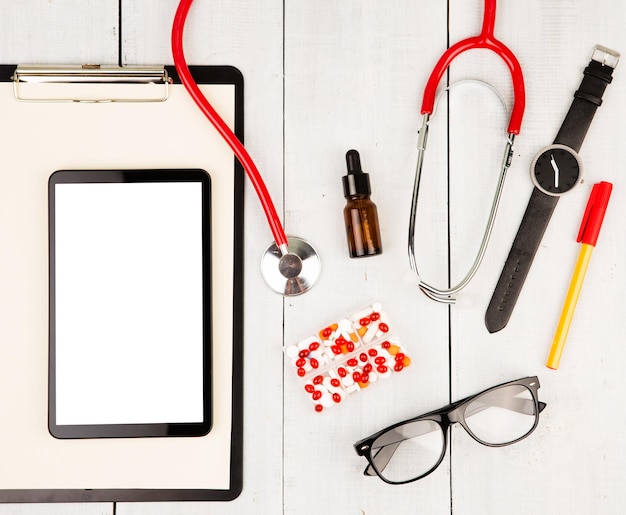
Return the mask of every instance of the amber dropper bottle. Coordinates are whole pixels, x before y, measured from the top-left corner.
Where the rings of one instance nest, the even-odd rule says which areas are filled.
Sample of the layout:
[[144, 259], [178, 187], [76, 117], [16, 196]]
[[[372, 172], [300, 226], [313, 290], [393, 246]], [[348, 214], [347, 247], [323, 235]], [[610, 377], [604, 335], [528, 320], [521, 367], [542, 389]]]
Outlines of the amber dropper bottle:
[[370, 199], [371, 190], [370, 186], [369, 175], [361, 170], [360, 154], [355, 150], [349, 150], [346, 154], [346, 159], [348, 174], [342, 177], [344, 195], [347, 201], [344, 211], [344, 217], [350, 257], [364, 257], [382, 254], [382, 246], [376, 205]]

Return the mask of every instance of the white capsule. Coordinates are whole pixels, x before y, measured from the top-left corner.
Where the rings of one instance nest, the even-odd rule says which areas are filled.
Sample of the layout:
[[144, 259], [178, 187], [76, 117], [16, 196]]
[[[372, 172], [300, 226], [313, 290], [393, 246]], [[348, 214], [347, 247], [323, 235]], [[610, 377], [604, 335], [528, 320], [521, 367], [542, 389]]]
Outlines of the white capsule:
[[391, 354], [388, 351], [388, 350], [383, 347], [382, 346], [378, 352], [378, 356], [381, 356], [386, 358], [387, 359], [392, 358]]
[[374, 340], [375, 336], [377, 335], [375, 330], [368, 328], [368, 329], [362, 337], [364, 344], [367, 344]]
[[319, 349], [310, 353], [307, 357], [309, 359], [313, 358], [316, 359], [321, 363], [325, 358], [325, 354], [321, 348], [319, 348]]
[[306, 338], [298, 343], [298, 348], [301, 350], [308, 349], [310, 344], [319, 340], [314, 336], [309, 336], [311, 337]]
[[328, 407], [333, 406], [334, 402], [331, 395], [328, 393], [326, 393], [322, 395], [323, 396], [319, 399], [319, 403], [324, 407]]
[[372, 371], [372, 372], [369, 373], [369, 382], [372, 383], [376, 382], [378, 378], [378, 374], [377, 373]]
[[349, 374], [347, 375], [341, 379], [343, 385], [347, 387], [354, 385], [354, 380], [351, 374]]
[[346, 318], [342, 319], [338, 322], [338, 328], [341, 333], [346, 332], [350, 330], [351, 328], [351, 322]]
[[342, 337], [348, 342], [352, 341], [350, 334], [348, 331], [344, 331], [339, 335]]
[[382, 309], [382, 305], [380, 302], [376, 302], [372, 304], [372, 310], [380, 313]]
[[350, 394], [356, 392], [359, 388], [357, 384], [355, 383], [354, 383], [351, 385], [346, 387], [345, 389], [346, 393]]
[[326, 376], [323, 381], [323, 383], [322, 383], [327, 390], [331, 393], [340, 392], [342, 387], [338, 386], [337, 387], [332, 385], [331, 382], [333, 378]]

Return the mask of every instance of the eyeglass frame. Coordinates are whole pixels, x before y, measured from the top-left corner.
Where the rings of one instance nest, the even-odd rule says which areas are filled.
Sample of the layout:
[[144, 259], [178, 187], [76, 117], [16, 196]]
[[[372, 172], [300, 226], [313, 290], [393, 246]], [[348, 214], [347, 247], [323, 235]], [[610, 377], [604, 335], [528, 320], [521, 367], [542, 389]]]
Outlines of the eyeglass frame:
[[[527, 377], [497, 385], [433, 411], [397, 423], [387, 427], [355, 443], [354, 448], [357, 454], [366, 458], [368, 465], [364, 471], [364, 476], [377, 476], [386, 483], [396, 485], [411, 483], [427, 476], [439, 467], [447, 453], [449, 427], [458, 422], [474, 440], [483, 445], [490, 447], [502, 447], [514, 444], [524, 439], [534, 432], [539, 422], [539, 415], [545, 408], [547, 404], [538, 400], [538, 391], [540, 384], [537, 375]], [[442, 452], [434, 466], [420, 476], [404, 481], [393, 481], [384, 477], [383, 473], [378, 470], [372, 455], [372, 444], [381, 436], [389, 431], [406, 424], [412, 423], [421, 420], [428, 420], [437, 423], [442, 430], [443, 436]], [[535, 420], [531, 429], [524, 435], [510, 442], [502, 443], [488, 443], [477, 437], [468, 427], [464, 414], [464, 408], [475, 399], [490, 392], [501, 388], [516, 385], [520, 385], [525, 387], [530, 391], [535, 409]]]

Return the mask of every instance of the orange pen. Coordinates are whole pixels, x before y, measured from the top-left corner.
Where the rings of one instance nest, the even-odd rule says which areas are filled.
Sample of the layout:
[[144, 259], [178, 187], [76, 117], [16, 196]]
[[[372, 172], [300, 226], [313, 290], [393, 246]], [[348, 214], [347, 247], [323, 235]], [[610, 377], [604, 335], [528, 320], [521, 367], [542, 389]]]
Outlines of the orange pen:
[[601, 228], [612, 189], [612, 184], [604, 181], [594, 185], [587, 204], [578, 235], [577, 241], [582, 243], [579, 255], [565, 300], [563, 308], [546, 365], [549, 368], [556, 370], [559, 364], [579, 296], [589, 262]]

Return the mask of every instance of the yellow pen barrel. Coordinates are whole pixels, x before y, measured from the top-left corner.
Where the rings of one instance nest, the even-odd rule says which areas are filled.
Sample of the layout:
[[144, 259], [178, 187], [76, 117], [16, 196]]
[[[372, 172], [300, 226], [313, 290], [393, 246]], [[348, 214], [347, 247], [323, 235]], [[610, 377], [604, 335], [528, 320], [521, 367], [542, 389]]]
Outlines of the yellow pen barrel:
[[548, 368], [557, 369], [562, 355], [565, 343], [573, 317], [578, 299], [584, 280], [586, 272], [594, 247], [593, 245], [583, 243], [579, 254], [575, 268], [566, 297], [561, 315], [556, 331], [546, 365]]

